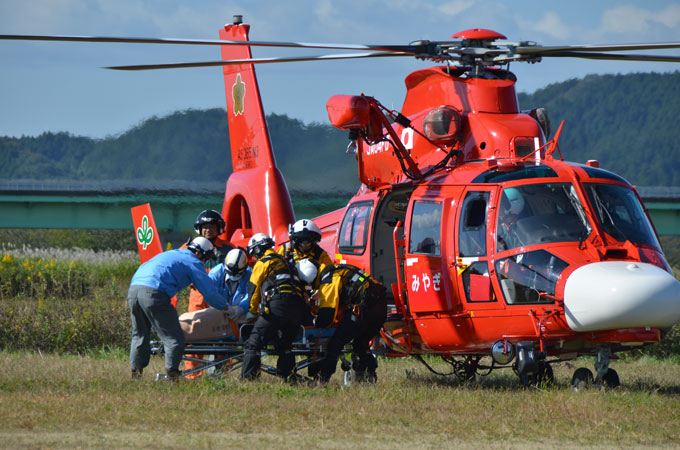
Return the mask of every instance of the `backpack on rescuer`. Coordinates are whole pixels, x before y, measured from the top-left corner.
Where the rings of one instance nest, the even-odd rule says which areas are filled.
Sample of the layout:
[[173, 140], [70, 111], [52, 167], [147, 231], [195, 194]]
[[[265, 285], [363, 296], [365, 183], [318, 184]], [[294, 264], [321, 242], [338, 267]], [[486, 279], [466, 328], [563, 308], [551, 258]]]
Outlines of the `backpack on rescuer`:
[[334, 273], [340, 270], [348, 270], [342, 277], [342, 289], [340, 294], [342, 305], [356, 311], [365, 304], [368, 299], [374, 298], [378, 298], [385, 295], [385, 288], [378, 282], [372, 279], [367, 273], [356, 267], [344, 264], [334, 264], [325, 268], [321, 275], [320, 284], [331, 283]]
[[261, 259], [260, 262], [267, 263], [275, 259], [280, 261], [283, 265], [275, 269], [272, 264], [268, 266], [266, 276], [260, 287], [261, 291], [262, 304], [260, 306], [260, 312], [264, 314], [268, 314], [268, 303], [273, 296], [279, 294], [296, 294], [301, 295], [304, 291], [304, 282], [300, 280], [298, 273], [297, 268], [282, 256], [276, 253], [271, 253]]

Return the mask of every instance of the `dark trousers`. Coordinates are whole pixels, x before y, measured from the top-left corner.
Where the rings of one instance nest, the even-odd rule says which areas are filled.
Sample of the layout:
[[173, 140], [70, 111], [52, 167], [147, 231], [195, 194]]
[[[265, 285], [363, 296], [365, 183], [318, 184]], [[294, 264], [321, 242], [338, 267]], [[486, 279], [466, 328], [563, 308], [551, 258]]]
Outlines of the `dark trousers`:
[[337, 361], [345, 345], [352, 340], [353, 368], [360, 379], [367, 372], [373, 376], [377, 368], [377, 361], [370, 351], [370, 342], [379, 332], [386, 319], [386, 311], [387, 307], [384, 295], [380, 295], [367, 300], [362, 310], [358, 316], [352, 314], [350, 310], [345, 310], [336, 330], [329, 342], [325, 358], [321, 362], [320, 377], [321, 381], [328, 381], [336, 370]]
[[275, 348], [278, 356], [277, 365], [277, 375], [286, 378], [292, 373], [295, 365], [295, 357], [291, 350], [293, 340], [300, 334], [303, 321], [305, 303], [301, 296], [288, 294], [273, 297], [269, 303], [269, 314], [259, 316], [244, 346], [244, 355], [241, 378], [246, 379], [252, 379], [258, 375], [261, 364], [260, 352], [269, 342], [274, 341]]

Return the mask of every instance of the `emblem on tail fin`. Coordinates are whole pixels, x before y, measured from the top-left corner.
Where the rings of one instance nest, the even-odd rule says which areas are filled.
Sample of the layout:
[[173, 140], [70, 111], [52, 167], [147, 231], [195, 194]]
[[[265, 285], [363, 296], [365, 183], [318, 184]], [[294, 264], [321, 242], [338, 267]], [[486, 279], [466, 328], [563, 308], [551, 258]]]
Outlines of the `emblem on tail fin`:
[[235, 83], [232, 87], [232, 97], [234, 101], [234, 114], [235, 116], [243, 114], [244, 110], [244, 102], [246, 87], [241, 78], [240, 72], [236, 77]]
[[137, 237], [138, 245], [142, 246], [143, 250], [146, 250], [147, 246], [153, 241], [154, 233], [153, 229], [148, 227], [148, 218], [145, 214], [142, 219], [141, 227], [137, 227]]

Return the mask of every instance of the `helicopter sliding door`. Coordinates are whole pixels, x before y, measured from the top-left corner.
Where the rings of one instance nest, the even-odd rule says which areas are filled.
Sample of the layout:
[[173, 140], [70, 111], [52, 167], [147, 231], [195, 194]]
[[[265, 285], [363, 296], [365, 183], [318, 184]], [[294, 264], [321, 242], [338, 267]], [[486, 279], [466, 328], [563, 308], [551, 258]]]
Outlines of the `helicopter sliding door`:
[[446, 196], [442, 196], [442, 191], [435, 192], [431, 189], [418, 188], [411, 198], [406, 218], [406, 231], [404, 279], [407, 288], [409, 312], [414, 313], [429, 313], [453, 310], [454, 305], [450, 287], [450, 280], [443, 264], [443, 251], [446, 245], [442, 238], [443, 217], [445, 218], [452, 203], [451, 199]]

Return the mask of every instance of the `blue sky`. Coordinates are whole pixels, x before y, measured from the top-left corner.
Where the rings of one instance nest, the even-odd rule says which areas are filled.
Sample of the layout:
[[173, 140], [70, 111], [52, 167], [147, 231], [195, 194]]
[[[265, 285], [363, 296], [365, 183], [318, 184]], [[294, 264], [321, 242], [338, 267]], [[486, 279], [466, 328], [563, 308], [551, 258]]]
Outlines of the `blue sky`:
[[[511, 41], [530, 40], [546, 45], [680, 41], [680, 2], [653, 0], [642, 2], [575, 0], [570, 2], [443, 0], [305, 0], [299, 1], [259, 0], [0, 0], [0, 34], [49, 34], [216, 39], [219, 27], [231, 22], [233, 14], [241, 14], [251, 26], [251, 40], [388, 44], [405, 44], [417, 39], [445, 40], [458, 31], [473, 28], [490, 28], [505, 35]], [[181, 109], [224, 107], [224, 90], [220, 67], [127, 73], [100, 69], [107, 65], [219, 60], [218, 47], [160, 46], [133, 44], [92, 44], [0, 41], [0, 136], [36, 135], [46, 131], [63, 131], [97, 138], [121, 133], [151, 116], [162, 116]], [[259, 66], [257, 70], [265, 110], [304, 120], [327, 123], [326, 100], [334, 94], [365, 94], [374, 96], [388, 107], [400, 108], [405, 92], [403, 80], [408, 73], [429, 64], [407, 58], [371, 60], [311, 62]], [[510, 68], [519, 77], [517, 91], [532, 92], [549, 84], [592, 73], [665, 72], [680, 69], [680, 64], [603, 62], [560, 58], [533, 65], [515, 63]], [[296, 50], [253, 49], [254, 57], [298, 55]], [[311, 55], [326, 52], [315, 49]]]

